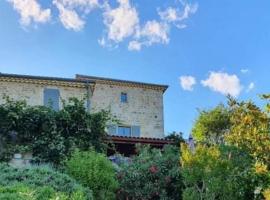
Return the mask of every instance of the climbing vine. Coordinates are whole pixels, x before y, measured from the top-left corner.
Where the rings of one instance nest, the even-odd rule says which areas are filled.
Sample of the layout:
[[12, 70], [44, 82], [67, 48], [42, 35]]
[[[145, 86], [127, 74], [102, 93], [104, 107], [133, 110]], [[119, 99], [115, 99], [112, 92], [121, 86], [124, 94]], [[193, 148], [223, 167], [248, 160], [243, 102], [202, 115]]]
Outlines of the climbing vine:
[[55, 164], [59, 164], [71, 154], [74, 149], [78, 149], [85, 150], [94, 149], [99, 152], [102, 152], [106, 150], [106, 145], [105, 140], [106, 134], [105, 129], [107, 121], [111, 119], [109, 111], [102, 111], [95, 113], [90, 113], [86, 111], [83, 100], [79, 100], [75, 98], [71, 98], [67, 102], [63, 102], [62, 110], [56, 111], [49, 107], [41, 106], [28, 106], [25, 101], [15, 101], [5, 96], [5, 102], [0, 107], [0, 161], [9, 160], [14, 153], [19, 152], [21, 153], [31, 151], [33, 155], [35, 162], [50, 162]]

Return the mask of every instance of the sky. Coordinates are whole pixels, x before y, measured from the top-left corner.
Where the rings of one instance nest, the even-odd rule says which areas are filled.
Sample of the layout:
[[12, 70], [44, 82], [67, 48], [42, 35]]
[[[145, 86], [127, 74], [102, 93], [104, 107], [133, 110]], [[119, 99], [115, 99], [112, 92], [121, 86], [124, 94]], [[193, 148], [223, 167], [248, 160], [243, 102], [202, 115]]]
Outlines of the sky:
[[189, 135], [193, 124], [198, 114], [198, 109], [209, 109], [220, 103], [226, 103], [226, 98], [228, 94], [240, 100], [252, 100], [262, 106], [263, 104], [258, 95], [264, 93], [269, 93], [270, 79], [270, 0], [218, 0], [107, 0], [0, 0], [0, 73], [10, 73], [73, 78], [77, 74], [81, 74], [170, 85], [164, 96], [164, 106], [165, 132], [183, 132], [185, 137]]

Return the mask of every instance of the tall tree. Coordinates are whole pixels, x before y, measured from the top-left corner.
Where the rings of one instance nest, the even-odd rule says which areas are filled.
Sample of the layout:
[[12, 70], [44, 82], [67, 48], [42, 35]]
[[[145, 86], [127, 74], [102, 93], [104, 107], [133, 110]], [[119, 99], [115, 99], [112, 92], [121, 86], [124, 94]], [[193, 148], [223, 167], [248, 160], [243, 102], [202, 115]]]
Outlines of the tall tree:
[[226, 142], [239, 148], [248, 151], [257, 161], [262, 162], [270, 167], [270, 119], [267, 113], [263, 111], [257, 106], [252, 102], [238, 102], [233, 99], [229, 99], [229, 103], [231, 112], [231, 118], [230, 116], [231, 125], [230, 134], [227, 134], [225, 138]]
[[227, 107], [226, 107], [222, 104], [221, 104], [216, 107], [212, 109], [199, 111], [199, 115], [195, 122], [194, 126], [192, 130], [192, 134], [195, 140], [198, 142], [206, 143], [211, 144], [219, 144], [223, 143], [224, 139], [224, 135], [229, 131], [230, 127], [230, 113]]

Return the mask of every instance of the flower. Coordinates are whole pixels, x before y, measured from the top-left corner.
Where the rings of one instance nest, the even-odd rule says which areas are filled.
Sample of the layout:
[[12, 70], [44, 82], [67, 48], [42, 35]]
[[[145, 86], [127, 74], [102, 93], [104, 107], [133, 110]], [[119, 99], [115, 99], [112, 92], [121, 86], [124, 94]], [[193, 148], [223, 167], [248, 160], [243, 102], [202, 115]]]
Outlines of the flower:
[[154, 165], [150, 167], [149, 170], [150, 172], [154, 174], [158, 172], [158, 170], [157, 166], [154, 166]]
[[268, 189], [266, 189], [263, 193], [264, 197], [266, 200], [270, 200], [270, 188]]
[[267, 167], [266, 165], [260, 162], [256, 162], [255, 165], [255, 172], [258, 174], [264, 174], [268, 172]]

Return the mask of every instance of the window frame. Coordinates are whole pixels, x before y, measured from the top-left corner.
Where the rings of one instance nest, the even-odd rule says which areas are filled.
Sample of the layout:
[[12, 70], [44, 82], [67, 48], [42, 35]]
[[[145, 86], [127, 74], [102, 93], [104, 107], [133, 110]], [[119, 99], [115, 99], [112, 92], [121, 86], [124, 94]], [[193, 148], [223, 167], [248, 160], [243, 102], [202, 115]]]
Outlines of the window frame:
[[128, 103], [128, 96], [127, 92], [121, 92], [120, 97], [120, 102], [123, 103]]
[[[56, 111], [59, 111], [60, 109], [60, 90], [57, 88], [44, 88], [43, 91], [43, 105], [47, 107], [49, 107]], [[57, 95], [57, 99], [47, 97], [46, 95], [53, 95], [51, 94], [53, 93], [50, 94], [50, 92], [52, 92]], [[56, 100], [56, 102], [53, 101]], [[49, 91], [49, 94], [48, 93]]]
[[[119, 125], [117, 127], [117, 135], [122, 136], [126, 136], [131, 137], [132, 135], [132, 127], [131, 126]], [[124, 130], [123, 134], [118, 131], [120, 130], [123, 129]], [[130, 133], [126, 134], [126, 130], [130, 130], [128, 132]]]

